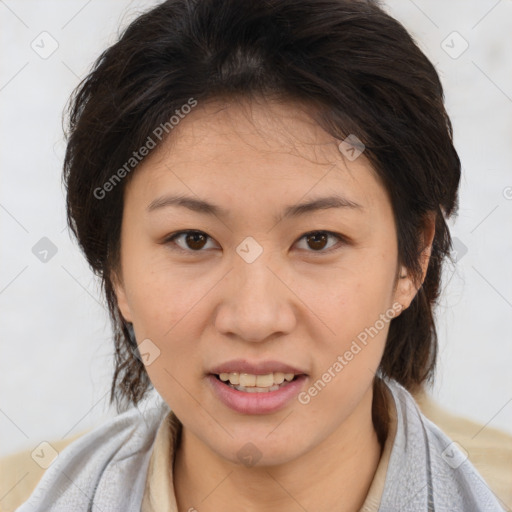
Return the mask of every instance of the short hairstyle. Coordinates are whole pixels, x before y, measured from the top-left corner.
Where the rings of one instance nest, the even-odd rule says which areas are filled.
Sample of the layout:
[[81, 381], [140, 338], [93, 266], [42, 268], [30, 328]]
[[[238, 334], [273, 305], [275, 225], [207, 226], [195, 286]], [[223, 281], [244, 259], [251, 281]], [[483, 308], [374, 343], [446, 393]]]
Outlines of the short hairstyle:
[[[119, 268], [123, 191], [132, 174], [118, 172], [158, 126], [167, 124], [171, 116], [192, 98], [198, 102], [219, 98], [272, 98], [310, 104], [312, 119], [338, 140], [354, 133], [365, 146], [365, 154], [389, 194], [396, 226], [399, 261], [417, 281], [419, 289], [411, 305], [390, 323], [388, 336], [379, 369], [382, 375], [395, 379], [412, 393], [434, 377], [438, 346], [433, 310], [439, 295], [442, 265], [451, 248], [451, 237], [445, 220], [457, 211], [460, 160], [453, 145], [452, 127], [445, 109], [443, 89], [436, 70], [405, 29], [375, 1], [343, 0], [167, 0], [135, 19], [112, 46], [105, 50], [71, 96], [68, 108], [67, 141], [63, 177], [67, 191], [67, 220], [93, 270], [100, 278], [112, 321], [116, 360], [109, 402], [137, 404], [152, 386], [144, 366], [136, 355], [136, 345], [118, 308], [111, 277]], [[430, 214], [435, 214], [435, 235], [426, 277], [421, 285], [422, 228]], [[104, 184], [111, 181], [106, 199]], [[124, 178], [111, 183], [115, 174]]]

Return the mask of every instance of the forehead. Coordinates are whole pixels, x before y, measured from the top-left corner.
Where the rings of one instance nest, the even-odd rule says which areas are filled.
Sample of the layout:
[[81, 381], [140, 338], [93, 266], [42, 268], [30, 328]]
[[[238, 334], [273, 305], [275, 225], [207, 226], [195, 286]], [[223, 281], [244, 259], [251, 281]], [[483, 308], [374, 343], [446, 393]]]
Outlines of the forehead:
[[339, 149], [340, 140], [327, 133], [313, 120], [307, 107], [303, 104], [265, 101], [244, 101], [230, 102], [215, 100], [199, 105], [176, 125], [168, 137], [139, 165], [129, 185], [133, 193], [151, 200], [169, 187], [204, 197], [212, 194], [233, 200], [236, 192], [244, 194], [247, 199], [262, 190], [275, 201], [280, 201], [286, 197], [293, 201], [322, 194], [343, 193], [349, 200], [369, 206], [386, 193], [368, 159], [362, 153], [355, 161], [349, 161]]
[[271, 161], [281, 156], [309, 161], [310, 165], [329, 166], [340, 160], [340, 154], [336, 144], [340, 142], [323, 130], [311, 116], [312, 110], [303, 103], [287, 102], [257, 98], [253, 100], [243, 99], [232, 101], [214, 99], [198, 105], [196, 109], [182, 119], [162, 146], [163, 153], [172, 151], [172, 157], [175, 162], [192, 160], [200, 158], [207, 160], [213, 158], [227, 160], [257, 154], [258, 160]]

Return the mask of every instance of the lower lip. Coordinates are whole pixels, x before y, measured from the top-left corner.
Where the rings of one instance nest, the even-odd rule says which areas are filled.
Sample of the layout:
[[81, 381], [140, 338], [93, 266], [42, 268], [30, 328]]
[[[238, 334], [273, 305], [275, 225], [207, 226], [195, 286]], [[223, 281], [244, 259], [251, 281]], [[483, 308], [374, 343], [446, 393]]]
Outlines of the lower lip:
[[207, 378], [215, 394], [224, 405], [242, 414], [268, 414], [279, 410], [285, 407], [300, 391], [307, 377], [304, 374], [277, 390], [257, 393], [249, 393], [237, 390], [225, 384], [213, 375], [208, 375]]

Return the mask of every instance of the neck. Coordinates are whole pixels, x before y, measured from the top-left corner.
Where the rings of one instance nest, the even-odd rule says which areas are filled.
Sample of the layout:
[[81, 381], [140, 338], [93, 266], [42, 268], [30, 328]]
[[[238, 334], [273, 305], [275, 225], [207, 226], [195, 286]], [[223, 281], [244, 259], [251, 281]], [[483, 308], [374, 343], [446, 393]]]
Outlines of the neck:
[[232, 512], [243, 510], [254, 512], [266, 512], [278, 509], [282, 512], [295, 511], [300, 509], [330, 512], [334, 510], [342, 512], [356, 512], [362, 507], [379, 462], [386, 434], [385, 424], [379, 421], [373, 425], [383, 408], [384, 394], [377, 387], [374, 401], [374, 388], [370, 387], [352, 415], [334, 432], [313, 449], [290, 462], [280, 465], [247, 468], [226, 460], [211, 450], [187, 429], [183, 428], [174, 463], [174, 485], [179, 511], [199, 510], [203, 512], [223, 511]]

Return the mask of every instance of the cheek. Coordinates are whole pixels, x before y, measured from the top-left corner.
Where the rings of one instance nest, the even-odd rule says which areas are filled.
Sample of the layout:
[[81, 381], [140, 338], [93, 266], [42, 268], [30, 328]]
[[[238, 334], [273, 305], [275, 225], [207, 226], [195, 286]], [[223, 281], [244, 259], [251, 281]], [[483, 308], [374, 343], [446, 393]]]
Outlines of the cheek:
[[314, 374], [306, 399], [311, 398], [312, 409], [318, 409], [318, 413], [334, 403], [340, 404], [341, 410], [349, 410], [368, 388], [380, 363], [385, 345], [390, 323], [393, 317], [392, 300], [393, 279], [395, 267], [393, 254], [368, 250], [360, 253], [348, 263], [314, 284], [310, 283], [309, 296], [314, 298], [309, 305], [319, 316], [328, 329], [322, 329], [327, 335], [316, 337], [315, 346], [316, 352]]
[[170, 406], [178, 411], [195, 406], [188, 393], [197, 394], [196, 386], [203, 377], [200, 344], [201, 334], [205, 327], [205, 309], [201, 301], [205, 288], [196, 283], [191, 286], [178, 277], [163, 277], [157, 272], [138, 282], [140, 286], [134, 300], [136, 311], [134, 325], [137, 321], [137, 339], [150, 338], [160, 352], [158, 358], [146, 368], [149, 378], [156, 389]]
[[128, 285], [130, 306], [134, 319], [134, 324], [138, 325], [144, 336], [148, 337], [165, 338], [183, 318], [187, 317], [204, 295], [206, 289], [204, 279], [199, 275], [197, 269], [187, 268], [171, 265], [162, 252], [153, 250], [134, 252], [132, 256], [125, 258], [125, 264], [123, 268], [125, 281]]
[[130, 300], [137, 343], [150, 339], [150, 348], [159, 355], [145, 369], [152, 383], [157, 390], [171, 406], [179, 409], [191, 399], [183, 390], [190, 389], [190, 382], [199, 382], [202, 376], [201, 372], [202, 366], [198, 344], [204, 320], [203, 304], [201, 300], [207, 288], [201, 285], [201, 281], [183, 277], [182, 273], [167, 271], [154, 266], [143, 269], [131, 267], [132, 282]]
[[359, 331], [371, 325], [379, 319], [379, 315], [390, 308], [393, 295], [393, 280], [395, 268], [394, 262], [389, 255], [363, 254], [359, 253], [341, 267], [329, 269], [324, 275], [318, 274], [310, 279], [302, 278], [301, 295], [311, 310], [318, 314], [334, 338], [346, 340], [357, 335]]

